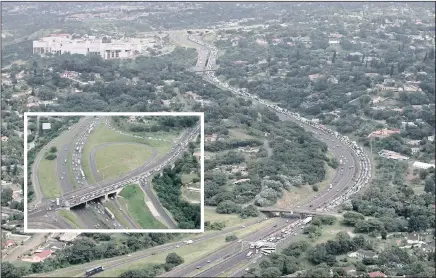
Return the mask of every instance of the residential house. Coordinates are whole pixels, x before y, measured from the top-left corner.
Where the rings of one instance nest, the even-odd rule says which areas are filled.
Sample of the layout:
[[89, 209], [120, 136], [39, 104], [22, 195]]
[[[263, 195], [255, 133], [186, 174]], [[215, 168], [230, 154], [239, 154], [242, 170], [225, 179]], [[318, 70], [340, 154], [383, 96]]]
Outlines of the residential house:
[[349, 253], [347, 256], [349, 257], [356, 258], [361, 258], [361, 259], [365, 258], [369, 258], [373, 259], [378, 258], [378, 256], [374, 251], [366, 250], [357, 250], [359, 251]]
[[329, 40], [328, 43], [330, 45], [339, 45], [340, 43], [340, 41], [338, 40]]
[[47, 130], [51, 129], [51, 123], [42, 123], [42, 128], [43, 130]]
[[13, 240], [9, 239], [2, 242], [2, 249], [7, 249], [17, 246], [16, 242]]
[[329, 78], [328, 79], [327, 81], [333, 84], [338, 84], [339, 81], [338, 80], [336, 77], [333, 76]]
[[429, 136], [427, 137], [428, 141], [433, 142], [434, 142], [434, 140], [435, 136], [433, 135], [431, 136]]
[[374, 131], [369, 134], [368, 137], [371, 138], [385, 138], [390, 136], [394, 134], [400, 134], [401, 131], [398, 129], [394, 129], [390, 130], [385, 128], [386, 129], [378, 130]]
[[210, 135], [206, 135], [205, 137], [205, 141], [208, 142], [213, 142], [217, 141], [218, 134], [217, 136], [217, 134], [214, 134]]
[[201, 160], [201, 152], [194, 152], [193, 155], [200, 163]]
[[416, 147], [412, 147], [411, 149], [411, 153], [414, 154], [418, 153], [420, 150], [420, 148]]
[[403, 90], [406, 92], [418, 92], [422, 91], [420, 87], [418, 85], [412, 84], [404, 84], [403, 86]]
[[378, 154], [382, 157], [389, 159], [400, 160], [408, 160], [409, 158], [409, 157], [401, 155], [401, 154], [388, 150], [381, 150]]
[[63, 78], [71, 78], [75, 79], [79, 77], [79, 73], [78, 72], [70, 71], [66, 71], [62, 73], [61, 76]]
[[379, 277], [386, 277], [388, 276], [383, 273], [379, 271], [374, 271], [376, 272], [371, 272], [367, 274], [372, 278]]
[[9, 138], [8, 136], [1, 136], [1, 141], [3, 142], [7, 142]]
[[435, 168], [435, 164], [433, 163], [434, 164], [419, 162], [420, 161], [415, 161], [412, 165], [412, 167], [419, 169], [428, 169], [433, 167], [434, 168]]
[[22, 261], [28, 261], [26, 262], [36, 263], [43, 262], [43, 261], [51, 256], [53, 252], [52, 250], [38, 250], [31, 256], [22, 258]]
[[237, 184], [250, 181], [250, 179], [248, 178], [243, 178], [245, 179], [240, 179], [233, 182], [233, 184]]
[[403, 121], [402, 123], [401, 121], [401, 126], [404, 130], [406, 127], [417, 127], [417, 125], [413, 122], [407, 122]]
[[68, 242], [73, 241], [79, 234], [80, 236], [80, 232], [78, 233], [65, 233], [61, 234], [58, 238], [59, 241]]
[[311, 81], [315, 81], [316, 80], [324, 77], [324, 75], [320, 74], [311, 74], [313, 75], [309, 75], [308, 77]]
[[421, 142], [421, 140], [411, 140], [407, 142], [408, 145], [413, 146], [419, 146]]

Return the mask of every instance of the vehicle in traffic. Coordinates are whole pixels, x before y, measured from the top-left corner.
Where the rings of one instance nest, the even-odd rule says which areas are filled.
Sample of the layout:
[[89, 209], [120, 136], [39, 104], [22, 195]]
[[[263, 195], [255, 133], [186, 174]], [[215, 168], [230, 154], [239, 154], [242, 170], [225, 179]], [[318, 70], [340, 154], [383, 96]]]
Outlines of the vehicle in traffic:
[[85, 274], [86, 277], [88, 277], [100, 272], [104, 271], [104, 268], [102, 266], [99, 266], [95, 267], [86, 271]]

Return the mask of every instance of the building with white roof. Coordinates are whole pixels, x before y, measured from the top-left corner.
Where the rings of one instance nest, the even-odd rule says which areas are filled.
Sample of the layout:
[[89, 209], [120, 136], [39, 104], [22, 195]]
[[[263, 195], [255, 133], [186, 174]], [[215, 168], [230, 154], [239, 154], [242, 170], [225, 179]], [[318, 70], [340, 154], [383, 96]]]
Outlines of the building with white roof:
[[51, 129], [51, 123], [42, 123], [42, 128], [43, 130], [47, 130]]
[[415, 168], [422, 169], [428, 169], [433, 167], [434, 168], [435, 168], [435, 164], [433, 163], [434, 164], [427, 163], [416, 161], [415, 161], [412, 166]]
[[153, 46], [155, 40], [151, 38], [145, 39], [125, 38], [121, 40], [108, 40], [104, 42], [101, 38], [90, 37], [77, 39], [73, 39], [71, 34], [54, 34], [47, 37], [44, 37], [38, 40], [33, 41], [33, 53], [42, 55], [49, 53], [59, 55], [66, 53], [88, 55], [98, 55], [105, 59], [133, 58], [137, 54], [142, 52], [149, 46]]

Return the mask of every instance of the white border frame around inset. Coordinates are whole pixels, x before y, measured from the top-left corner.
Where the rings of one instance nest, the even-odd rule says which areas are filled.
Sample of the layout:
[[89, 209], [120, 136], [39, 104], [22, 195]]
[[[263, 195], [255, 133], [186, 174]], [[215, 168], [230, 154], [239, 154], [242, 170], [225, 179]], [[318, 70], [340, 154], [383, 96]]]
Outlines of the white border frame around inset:
[[[203, 233], [204, 231], [204, 150], [204, 112], [24, 112], [24, 193], [24, 232], [27, 233]], [[200, 130], [201, 142], [200, 141], [201, 155], [200, 164], [201, 168], [200, 187], [201, 201], [200, 205], [201, 209], [201, 218], [200, 229], [27, 229], [27, 207], [28, 177], [28, 165], [27, 156], [28, 148], [27, 144], [28, 128], [28, 116], [199, 116], [201, 124]]]

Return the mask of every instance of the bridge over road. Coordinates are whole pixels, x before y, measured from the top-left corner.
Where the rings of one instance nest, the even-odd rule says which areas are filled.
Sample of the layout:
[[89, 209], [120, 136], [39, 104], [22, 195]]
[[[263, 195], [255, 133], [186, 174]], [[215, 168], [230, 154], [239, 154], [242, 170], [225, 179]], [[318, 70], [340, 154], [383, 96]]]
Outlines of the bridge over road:
[[300, 215], [304, 216], [311, 215], [330, 216], [334, 216], [337, 217], [341, 215], [338, 213], [329, 212], [312, 210], [296, 209], [283, 209], [271, 207], [265, 207], [257, 209], [261, 212], [272, 212], [270, 213], [279, 212], [288, 213], [294, 215]]

